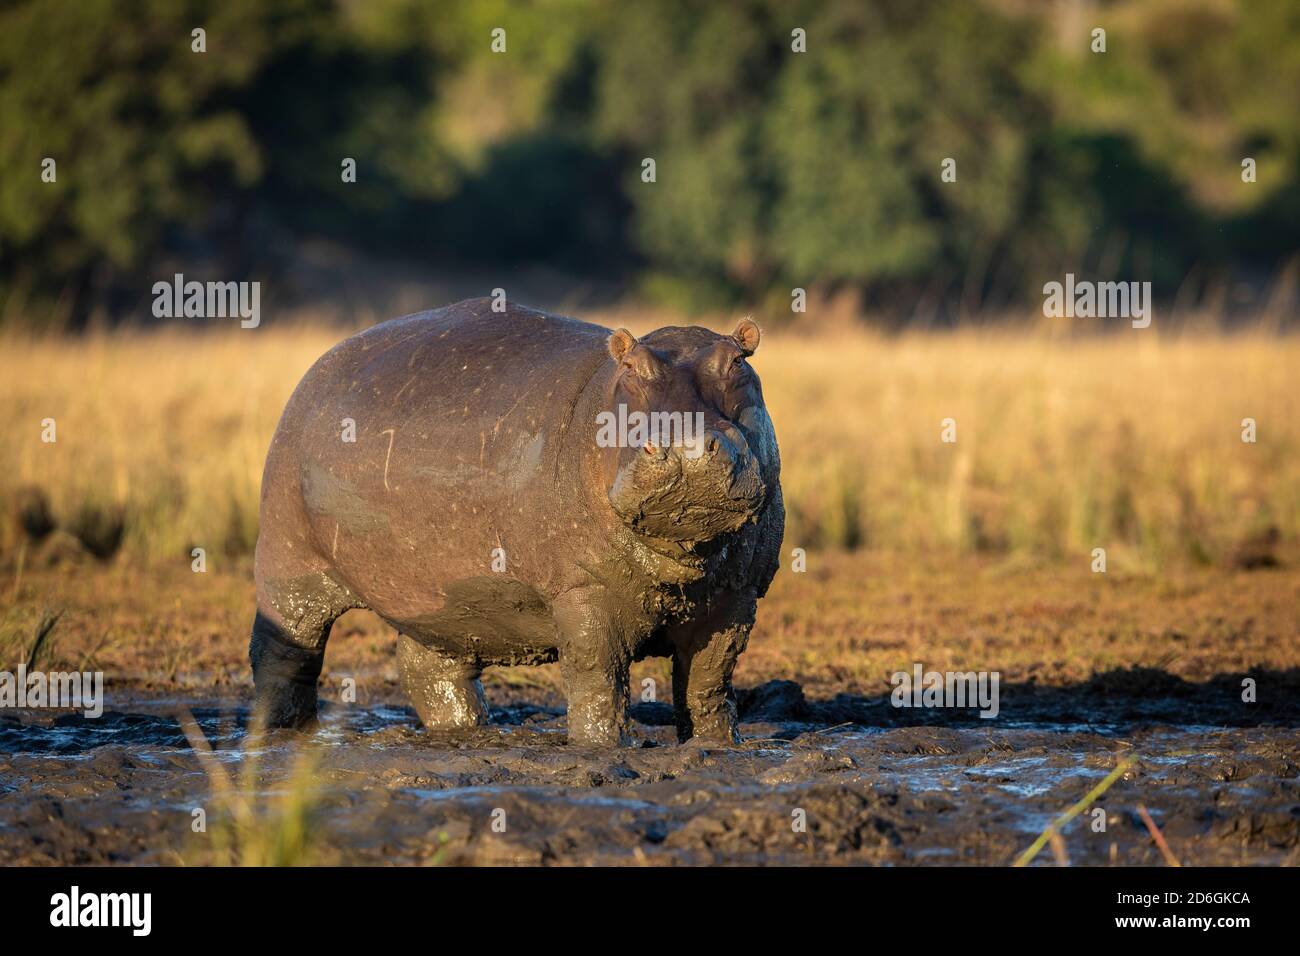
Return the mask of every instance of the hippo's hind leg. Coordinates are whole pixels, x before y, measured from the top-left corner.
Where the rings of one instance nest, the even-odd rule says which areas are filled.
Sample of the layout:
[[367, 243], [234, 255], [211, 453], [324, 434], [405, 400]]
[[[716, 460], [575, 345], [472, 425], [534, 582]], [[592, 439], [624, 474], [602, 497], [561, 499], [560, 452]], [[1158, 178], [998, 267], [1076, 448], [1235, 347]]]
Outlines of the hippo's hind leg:
[[401, 683], [425, 727], [432, 730], [480, 726], [487, 723], [488, 711], [480, 679], [481, 668], [475, 662], [461, 659], [434, 647], [427, 646], [404, 634], [398, 634], [398, 666]]
[[732, 674], [738, 658], [745, 648], [755, 618], [756, 602], [754, 594], [740, 595], [716, 608], [709, 617], [676, 630], [671, 637], [674, 646], [672, 679], [675, 720], [679, 740], [685, 742], [693, 737], [726, 743], [738, 743], [737, 711], [731, 684]]
[[316, 685], [322, 668], [326, 644], [332, 623], [345, 611], [360, 606], [350, 592], [321, 570], [267, 579], [258, 574], [257, 591], [257, 609], [249, 650], [256, 690], [256, 706], [269, 727], [305, 727], [314, 723], [317, 711]]

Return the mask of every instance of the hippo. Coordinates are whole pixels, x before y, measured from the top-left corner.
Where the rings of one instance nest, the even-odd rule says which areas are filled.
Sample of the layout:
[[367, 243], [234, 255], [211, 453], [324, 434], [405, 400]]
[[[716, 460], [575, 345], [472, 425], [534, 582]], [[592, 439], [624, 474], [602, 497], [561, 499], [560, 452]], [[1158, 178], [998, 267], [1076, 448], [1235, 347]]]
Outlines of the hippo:
[[[489, 717], [479, 676], [485, 666], [560, 663], [570, 743], [597, 746], [627, 744], [629, 664], [650, 656], [671, 657], [674, 719], [679, 741], [737, 742], [737, 713], [730, 678], [778, 566], [784, 523], [777, 441], [750, 358], [759, 345], [760, 326], [745, 318], [726, 336], [698, 327], [666, 327], [642, 336], [491, 299], [475, 299], [381, 323], [339, 343], [312, 366], [289, 399], [269, 447], [263, 476], [255, 567], [257, 606], [249, 650], [259, 709], [271, 727], [308, 727], [316, 721], [318, 681], [331, 624], [346, 610], [368, 608], [396, 630], [399, 677], [423, 724], [431, 730], [474, 727]], [[646, 418], [668, 426], [646, 431]]]

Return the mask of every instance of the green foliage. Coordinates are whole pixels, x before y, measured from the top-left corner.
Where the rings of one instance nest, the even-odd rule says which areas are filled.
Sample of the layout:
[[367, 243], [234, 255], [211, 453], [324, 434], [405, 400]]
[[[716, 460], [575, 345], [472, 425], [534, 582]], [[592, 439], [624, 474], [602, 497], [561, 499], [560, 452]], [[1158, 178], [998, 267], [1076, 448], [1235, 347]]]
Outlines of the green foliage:
[[[1300, 9], [1290, 0], [1125, 0], [1084, 8], [968, 0], [731, 0], [725, 3], [463, 0], [432, 4], [414, 0], [221, 0], [20, 0], [0, 11], [0, 307], [57, 297], [78, 317], [97, 304], [121, 311], [137, 303], [143, 281], [176, 260], [215, 262], [226, 276], [274, 270], [287, 240], [324, 234], [380, 254], [505, 266], [533, 260], [638, 280], [638, 288], [687, 306], [769, 298], [773, 288], [854, 289], [883, 304], [942, 298], [974, 309], [1033, 299], [1046, 279], [1068, 269], [1101, 277], [1149, 278], [1168, 296], [1193, 273], [1203, 280], [1281, 271], [1300, 245]], [[1241, 183], [1242, 157], [1257, 160], [1258, 183]], [[1094, 26], [1107, 29], [1106, 53], [1089, 50]], [[342, 158], [357, 160], [357, 182], [340, 182]], [[58, 182], [40, 181], [44, 157], [58, 161]], [[191, 51], [191, 29], [206, 29], [208, 52]], [[941, 162], [956, 159], [958, 182], [941, 181]], [[656, 160], [657, 182], [641, 182], [643, 158]], [[793, 29], [806, 31], [807, 53], [791, 50]], [[506, 53], [490, 48], [496, 28], [506, 30]]]
[[[264, 159], [244, 118], [227, 104], [230, 91], [246, 84], [270, 55], [274, 23], [256, 0], [232, 0], [197, 16], [195, 3], [156, 2], [134, 3], [123, 0], [85, 4], [38, 0], [0, 11], [0, 103], [0, 242], [5, 264], [5, 282], [59, 292], [92, 282], [106, 289], [115, 274], [138, 266], [154, 251], [167, 224], [200, 218], [215, 199], [250, 187], [262, 175]], [[226, 56], [200, 56], [191, 53], [190, 25], [200, 23], [230, 51]], [[57, 181], [47, 184], [39, 178], [45, 156], [57, 161]], [[292, 16], [289, 4], [277, 16]]]
[[[1111, 27], [1107, 53], [1089, 52], [1091, 21], [1066, 24], [966, 0], [791, 3], [757, 1], [693, 11], [687, 3], [641, 7], [614, 25], [601, 66], [598, 130], [636, 155], [656, 156], [659, 182], [648, 186], [627, 175], [639, 246], [657, 266], [715, 290], [719, 279], [753, 302], [771, 285], [857, 288], [913, 300], [924, 288], [958, 294], [978, 305], [1022, 300], [1036, 295], [1045, 278], [1067, 270], [1151, 279], [1167, 295], [1197, 266], [1240, 267], [1249, 240], [1249, 268], [1279, 268], [1296, 247], [1296, 230], [1277, 216], [1250, 223], [1279, 197], [1296, 204], [1298, 83], [1279, 89], [1261, 66], [1270, 47], [1283, 54], [1284, 76], [1294, 75], [1300, 28], [1289, 4], [1272, 0], [1257, 5], [1113, 4], [1095, 18]], [[1269, 173], [1252, 186], [1240, 182], [1240, 161], [1249, 151]], [[939, 165], [949, 156], [957, 161], [958, 183], [942, 183]], [[807, 53], [792, 52], [790, 31], [795, 24], [806, 31]], [[1216, 92], [1221, 75], [1232, 93]]]

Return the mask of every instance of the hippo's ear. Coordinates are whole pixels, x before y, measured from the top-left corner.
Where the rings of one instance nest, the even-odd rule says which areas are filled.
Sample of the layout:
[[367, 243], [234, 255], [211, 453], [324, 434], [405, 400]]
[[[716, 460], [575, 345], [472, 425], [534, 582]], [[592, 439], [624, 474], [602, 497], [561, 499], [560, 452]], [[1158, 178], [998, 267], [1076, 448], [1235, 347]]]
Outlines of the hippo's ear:
[[757, 350], [760, 340], [761, 334], [759, 326], [750, 318], [746, 317], [740, 320], [732, 334], [732, 338], [736, 341], [745, 355], [752, 355]]
[[616, 362], [621, 361], [624, 356], [636, 343], [636, 339], [627, 329], [619, 328], [611, 334], [607, 342], [607, 347], [610, 354]]

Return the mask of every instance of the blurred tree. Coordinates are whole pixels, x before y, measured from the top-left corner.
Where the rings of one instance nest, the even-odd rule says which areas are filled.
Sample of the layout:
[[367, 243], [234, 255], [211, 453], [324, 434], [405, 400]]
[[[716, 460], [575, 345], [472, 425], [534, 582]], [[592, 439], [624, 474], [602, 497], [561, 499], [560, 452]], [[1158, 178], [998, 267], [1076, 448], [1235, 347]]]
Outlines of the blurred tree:
[[[60, 295], [69, 302], [107, 295], [121, 275], [143, 265], [169, 223], [204, 220], [215, 202], [251, 185], [262, 174], [264, 159], [245, 118], [228, 104], [230, 91], [249, 82], [270, 53], [270, 16], [256, 0], [232, 0], [199, 13], [200, 4], [153, 0], [143, 3], [118, 0], [88, 4], [36, 0], [0, 9], [0, 165], [0, 255], [5, 293]], [[205, 28], [209, 53], [192, 53], [191, 30]], [[57, 181], [43, 182], [39, 174], [44, 157], [56, 160]], [[291, 17], [304, 3], [282, 5], [278, 17]]]
[[[306, 237], [324, 235], [378, 255], [501, 266], [544, 261], [575, 271], [640, 272], [643, 291], [690, 306], [787, 296], [789, 287], [848, 293], [906, 320], [1035, 300], [1043, 282], [1065, 271], [1151, 280], [1168, 296], [1194, 273], [1204, 285], [1230, 275], [1283, 274], [1300, 247], [1300, 10], [1293, 0], [1133, 0], [1045, 5], [1026, 0], [720, 0], [716, 3], [468, 0], [280, 0], [99, 0], [18, 0], [0, 8], [0, 292], [11, 316], [36, 299], [61, 299], [64, 312], [83, 318], [92, 304], [119, 310], [138, 303], [144, 281], [172, 261], [214, 261], [227, 278], [273, 269]], [[1091, 29], [1107, 29], [1107, 52], [1090, 52]], [[207, 30], [207, 53], [191, 52], [191, 29]], [[341, 183], [342, 158], [357, 160], [357, 182]], [[1241, 182], [1243, 157], [1256, 159], [1258, 182]], [[57, 182], [41, 182], [43, 158], [57, 160]], [[641, 181], [641, 161], [656, 160], [656, 182]], [[955, 160], [956, 182], [940, 178], [945, 159]], [[791, 49], [794, 29], [802, 29], [807, 53]]]

